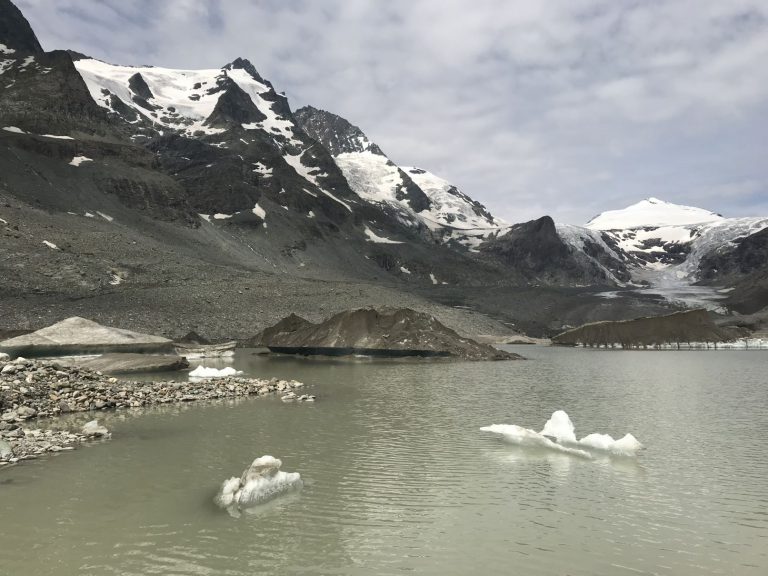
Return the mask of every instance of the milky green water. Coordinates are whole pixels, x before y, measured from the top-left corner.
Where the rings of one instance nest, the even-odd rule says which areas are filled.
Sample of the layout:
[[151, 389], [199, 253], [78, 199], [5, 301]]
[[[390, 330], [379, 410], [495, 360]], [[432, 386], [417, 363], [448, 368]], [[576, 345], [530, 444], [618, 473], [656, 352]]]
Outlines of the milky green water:
[[[768, 352], [624, 352], [529, 347], [517, 349], [531, 359], [524, 362], [472, 363], [417, 363], [272, 360], [240, 353], [235, 365], [255, 375], [297, 378], [311, 384], [317, 404], [284, 404], [273, 398], [256, 398], [228, 404], [187, 405], [110, 415], [111, 441], [0, 471], [0, 575], [51, 575], [432, 574], [606, 574], [768, 574]], [[477, 429], [491, 423], [514, 423], [538, 429], [555, 409], [567, 410], [580, 434], [632, 432], [648, 448], [637, 460], [585, 459], [510, 446]], [[264, 453], [281, 457], [284, 470], [301, 472], [305, 489], [235, 519], [211, 503], [218, 485]]]

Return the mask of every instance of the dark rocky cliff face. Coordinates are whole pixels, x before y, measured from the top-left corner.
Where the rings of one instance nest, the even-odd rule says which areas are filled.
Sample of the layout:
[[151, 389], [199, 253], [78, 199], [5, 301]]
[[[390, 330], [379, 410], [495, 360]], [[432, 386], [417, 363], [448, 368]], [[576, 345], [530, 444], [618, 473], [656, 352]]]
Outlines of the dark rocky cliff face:
[[721, 249], [706, 255], [701, 260], [699, 266], [700, 278], [705, 281], [712, 281], [734, 275], [742, 276], [768, 268], [768, 227], [743, 239], [735, 245], [726, 245]]
[[529, 280], [544, 283], [553, 283], [612, 284], [603, 270], [564, 242], [558, 234], [552, 217], [545, 216], [539, 219], [515, 225], [505, 234], [484, 243], [480, 246], [480, 251], [484, 256], [495, 259], [524, 275]]
[[42, 54], [43, 50], [29, 23], [18, 8], [9, 0], [0, 0], [0, 44], [4, 44], [8, 48], [16, 51], [18, 56], [33, 54], [34, 55]]
[[[333, 157], [346, 153], [356, 153], [368, 152], [387, 158], [379, 146], [369, 141], [362, 130], [345, 119], [332, 113], [309, 106], [306, 106], [295, 111], [295, 118], [305, 132], [311, 137], [319, 142]], [[407, 202], [414, 211], [418, 212], [428, 209], [431, 203], [427, 195], [420, 189], [406, 172], [398, 168], [398, 173], [402, 182], [396, 194], [398, 200]], [[395, 167], [394, 163], [388, 160], [389, 165]]]

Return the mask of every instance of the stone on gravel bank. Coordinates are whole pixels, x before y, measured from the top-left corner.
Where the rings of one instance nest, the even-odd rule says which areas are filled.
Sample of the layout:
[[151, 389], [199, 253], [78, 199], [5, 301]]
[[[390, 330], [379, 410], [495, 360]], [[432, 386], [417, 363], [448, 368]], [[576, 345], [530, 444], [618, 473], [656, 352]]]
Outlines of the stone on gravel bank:
[[[65, 367], [52, 362], [19, 358], [11, 362], [0, 361], [0, 443], [0, 467], [47, 453], [74, 449], [77, 445], [90, 440], [109, 437], [109, 432], [94, 419], [77, 432], [34, 429], [26, 427], [31, 420], [73, 412], [82, 412], [124, 408], [139, 408], [152, 405], [232, 398], [279, 393], [286, 395], [303, 386], [300, 382], [274, 379], [225, 378], [192, 382], [139, 382], [120, 380], [90, 370], [74, 367]], [[315, 399], [310, 395], [303, 395], [296, 400], [310, 401]]]

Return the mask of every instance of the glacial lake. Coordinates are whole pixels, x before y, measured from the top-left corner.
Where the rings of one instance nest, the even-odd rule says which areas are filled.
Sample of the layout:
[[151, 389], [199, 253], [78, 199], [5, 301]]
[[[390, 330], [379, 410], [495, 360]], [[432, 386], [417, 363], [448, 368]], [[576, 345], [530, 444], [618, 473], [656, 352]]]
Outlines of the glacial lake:
[[[606, 351], [535, 347], [513, 347], [530, 359], [518, 362], [463, 363], [266, 359], [240, 350], [233, 365], [255, 376], [301, 379], [318, 398], [315, 404], [282, 403], [278, 398], [255, 398], [232, 402], [180, 405], [101, 415], [113, 433], [112, 440], [0, 471], [0, 575], [223, 575], [281, 574], [334, 575], [467, 575], [506, 574], [637, 575], [768, 574], [768, 353], [755, 351]], [[507, 444], [478, 428], [493, 423], [518, 424], [538, 430], [557, 408], [568, 412], [580, 437], [597, 431], [619, 437], [630, 431], [648, 448], [636, 459], [584, 458]], [[283, 459], [283, 470], [301, 472], [305, 488], [236, 518], [215, 507], [212, 500], [221, 482], [242, 472], [254, 458], [267, 453]]]

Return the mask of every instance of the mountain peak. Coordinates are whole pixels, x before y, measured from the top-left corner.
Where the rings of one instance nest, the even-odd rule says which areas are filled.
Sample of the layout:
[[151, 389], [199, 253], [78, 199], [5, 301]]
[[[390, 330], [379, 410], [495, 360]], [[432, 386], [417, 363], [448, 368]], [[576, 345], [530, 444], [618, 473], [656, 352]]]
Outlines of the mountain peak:
[[18, 8], [9, 0], [0, 0], [0, 54], [11, 55], [42, 54], [43, 50], [29, 23]]
[[334, 156], [347, 153], [369, 152], [383, 156], [381, 149], [369, 140], [361, 129], [342, 117], [327, 111], [310, 106], [305, 106], [295, 111], [295, 116], [305, 132], [318, 141]]
[[253, 64], [247, 59], [239, 57], [227, 64], [222, 68], [226, 70], [239, 69], [245, 70], [252, 78], [261, 83], [271, 87], [271, 84], [264, 79], [259, 73]]
[[623, 209], [606, 211], [596, 216], [587, 223], [585, 227], [596, 230], [613, 230], [643, 228], [651, 228], [665, 226], [684, 226], [714, 222], [724, 219], [719, 214], [700, 208], [676, 204], [653, 197], [649, 197]]

